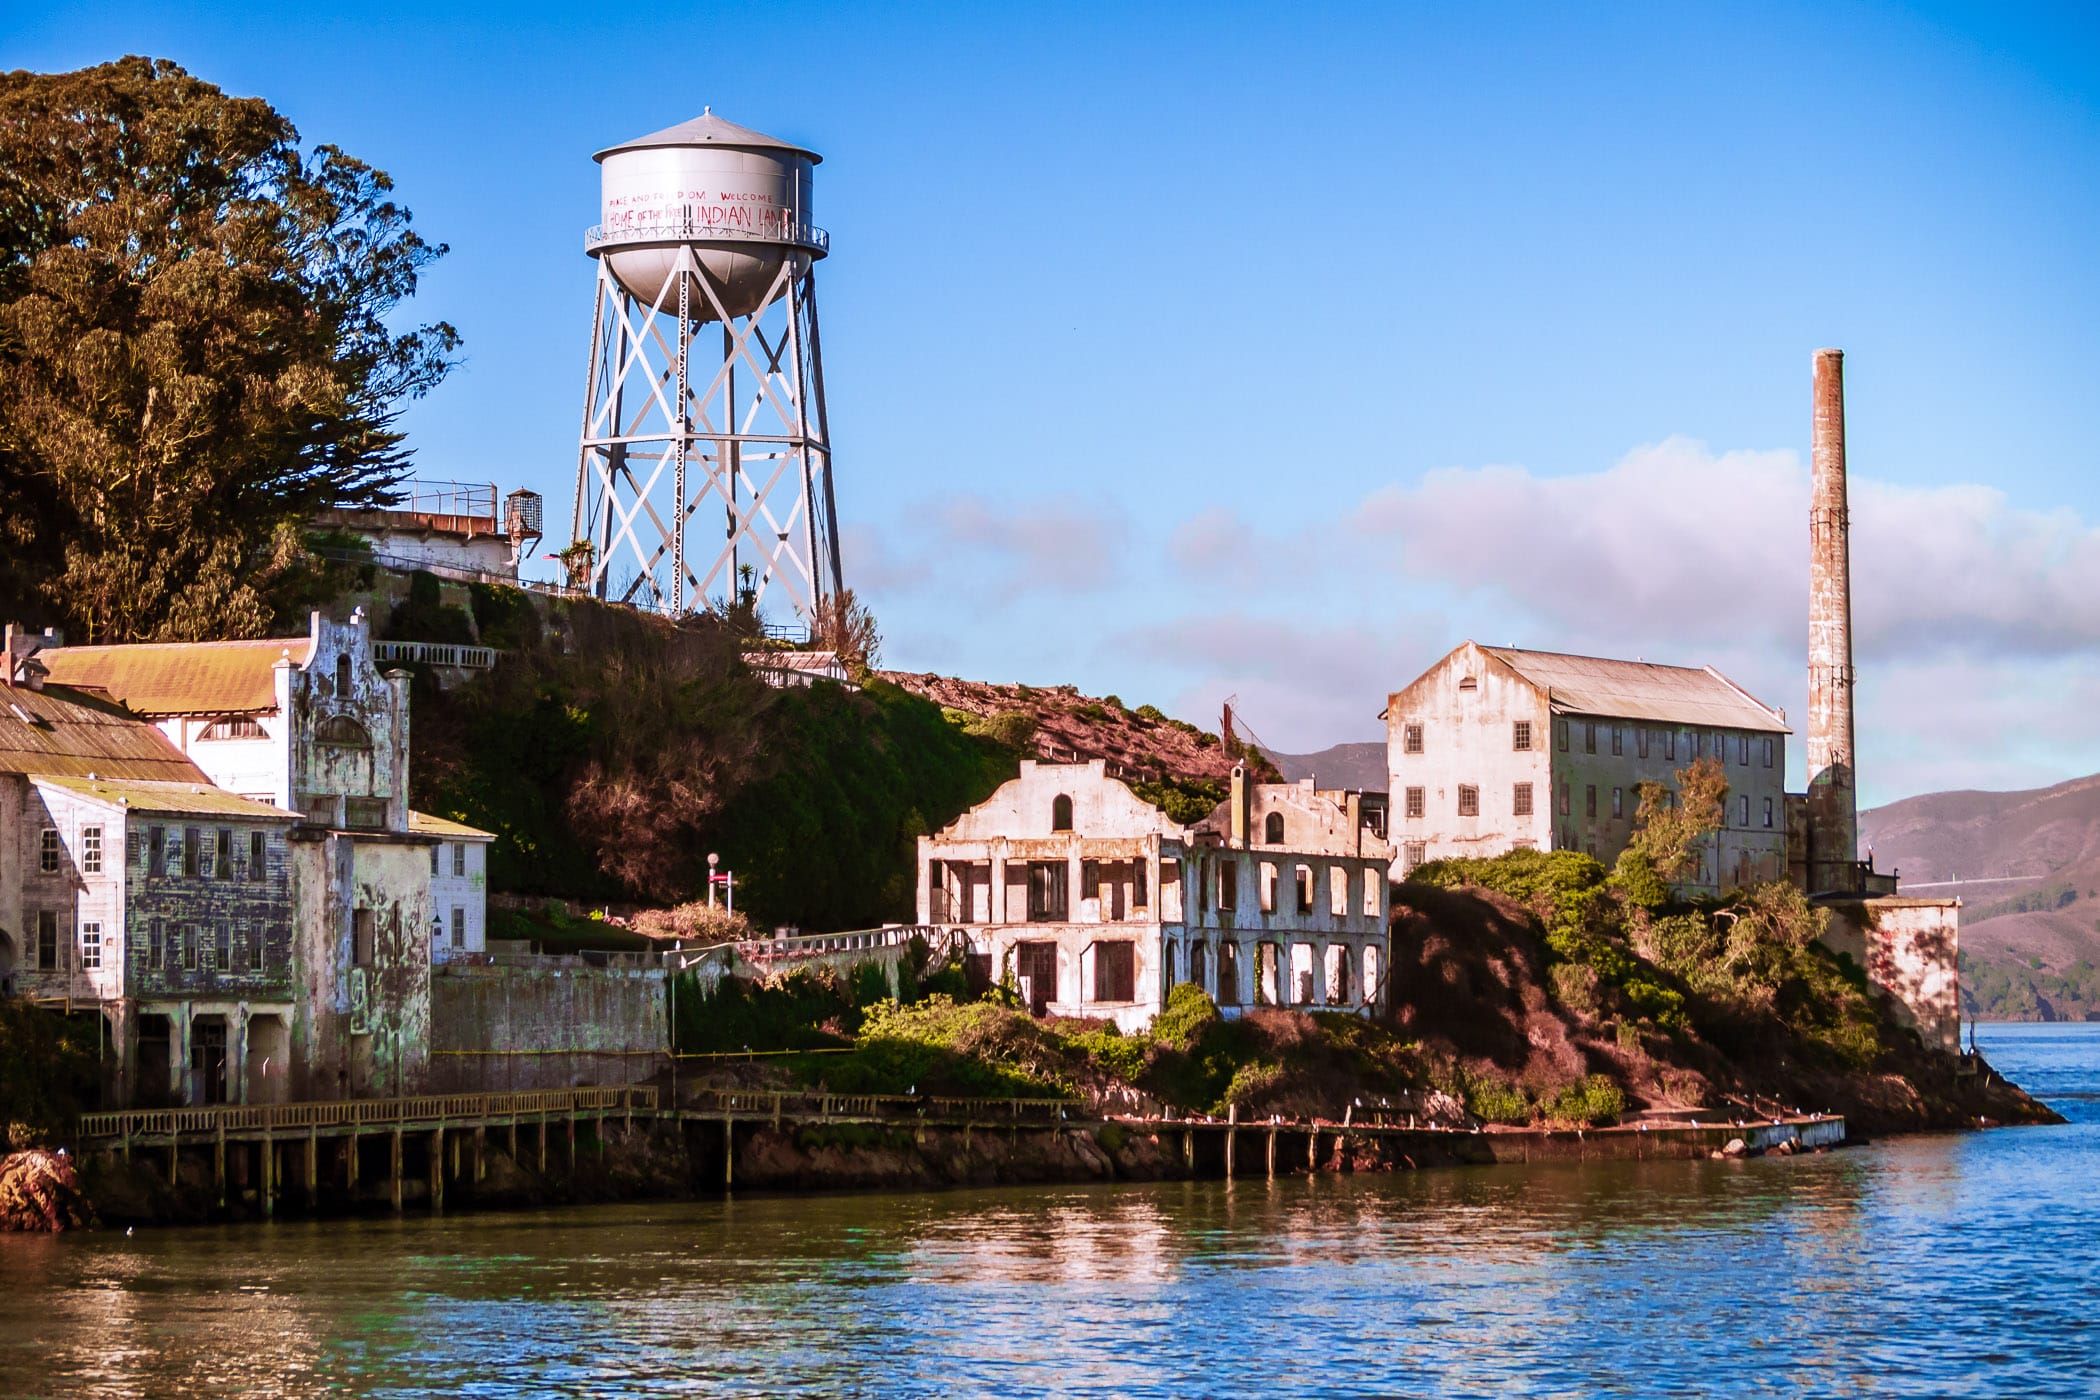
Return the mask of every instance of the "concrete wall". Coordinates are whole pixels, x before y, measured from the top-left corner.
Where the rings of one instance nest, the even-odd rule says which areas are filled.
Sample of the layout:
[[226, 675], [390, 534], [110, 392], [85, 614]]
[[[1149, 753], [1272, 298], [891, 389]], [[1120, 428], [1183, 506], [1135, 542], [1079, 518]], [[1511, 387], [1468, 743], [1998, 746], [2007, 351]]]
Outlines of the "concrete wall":
[[[301, 827], [294, 835], [294, 883], [300, 1005], [291, 1045], [296, 1098], [385, 1097], [423, 1092], [428, 1079], [431, 981], [428, 839], [398, 835], [333, 832]], [[370, 955], [360, 962], [356, 936], [359, 911], [370, 913]]]
[[1954, 1055], [1960, 1050], [1959, 951], [1959, 899], [1888, 898], [1816, 901], [1833, 915], [1823, 941], [1835, 951], [1847, 954], [1864, 967], [1871, 985], [1889, 994], [1897, 1004], [1900, 1019], [1916, 1028], [1926, 1045]]
[[[1545, 696], [1525, 678], [1469, 641], [1388, 702], [1387, 712], [1390, 803], [1389, 837], [1400, 856], [1401, 874], [1419, 858], [1483, 857], [1503, 854], [1521, 841], [1548, 850], [1553, 843], [1550, 742], [1551, 717]], [[1461, 786], [1479, 790], [1478, 816], [1460, 815]], [[1514, 811], [1518, 784], [1530, 784], [1533, 815], [1517, 816]], [[1422, 728], [1421, 753], [1408, 753], [1407, 735], [1411, 725]], [[1515, 749], [1515, 726], [1529, 723], [1529, 749]], [[1419, 790], [1422, 815], [1410, 816], [1410, 790]]]
[[669, 1044], [665, 975], [661, 969], [596, 968], [582, 965], [513, 967], [448, 964], [434, 968], [431, 980], [431, 1090], [438, 1093], [569, 1087], [580, 1084], [617, 1084], [644, 1080], [662, 1068]]

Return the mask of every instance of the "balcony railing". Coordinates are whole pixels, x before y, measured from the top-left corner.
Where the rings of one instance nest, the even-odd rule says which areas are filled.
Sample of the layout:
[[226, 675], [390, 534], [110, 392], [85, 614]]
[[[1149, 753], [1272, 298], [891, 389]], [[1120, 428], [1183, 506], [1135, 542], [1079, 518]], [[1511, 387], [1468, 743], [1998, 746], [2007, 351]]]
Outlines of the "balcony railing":
[[694, 242], [698, 243], [747, 242], [799, 246], [822, 255], [829, 253], [829, 232], [809, 223], [778, 221], [767, 227], [754, 228], [690, 219], [664, 219], [624, 224], [610, 229], [603, 225], [591, 226], [585, 233], [586, 252], [594, 252], [602, 246], [637, 243]]

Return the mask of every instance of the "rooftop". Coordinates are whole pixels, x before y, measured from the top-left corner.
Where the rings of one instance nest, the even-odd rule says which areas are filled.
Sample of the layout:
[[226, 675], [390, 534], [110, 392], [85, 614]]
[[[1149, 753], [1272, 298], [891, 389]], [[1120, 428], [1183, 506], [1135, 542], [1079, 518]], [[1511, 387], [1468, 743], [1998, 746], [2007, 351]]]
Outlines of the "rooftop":
[[1547, 693], [1555, 712], [1781, 733], [1790, 732], [1781, 712], [1765, 705], [1712, 667], [1696, 668], [1485, 646], [1481, 650], [1506, 664]]
[[48, 670], [51, 683], [103, 691], [136, 714], [156, 718], [179, 715], [259, 714], [273, 711], [277, 706], [273, 668], [287, 654], [294, 664], [304, 665], [312, 646], [310, 636], [252, 640], [62, 647], [37, 653]]
[[46, 775], [98, 775], [122, 779], [159, 779], [180, 782], [204, 782], [204, 775], [154, 727], [104, 697], [51, 686], [39, 691], [21, 687], [0, 687], [0, 772]]
[[40, 774], [34, 778], [41, 785], [51, 786], [140, 812], [259, 819], [298, 820], [299, 814], [201, 782], [52, 776]]
[[715, 145], [738, 149], [779, 150], [806, 156], [814, 165], [823, 159], [813, 151], [714, 116], [709, 108], [697, 117], [671, 127], [610, 146], [596, 153], [593, 159], [602, 161], [605, 157], [623, 151], [664, 147]]
[[431, 836], [441, 838], [494, 840], [494, 834], [466, 824], [412, 809], [409, 814], [409, 830], [411, 834]]

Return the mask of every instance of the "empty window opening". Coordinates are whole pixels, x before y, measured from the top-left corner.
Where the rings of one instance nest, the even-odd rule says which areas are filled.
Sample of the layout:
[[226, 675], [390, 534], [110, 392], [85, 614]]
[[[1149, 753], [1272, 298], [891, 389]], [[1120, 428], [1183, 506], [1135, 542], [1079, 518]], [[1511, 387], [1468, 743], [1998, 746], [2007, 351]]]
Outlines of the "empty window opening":
[[1325, 975], [1326, 985], [1326, 1003], [1331, 1006], [1344, 1006], [1352, 1004], [1355, 999], [1352, 960], [1349, 948], [1343, 944], [1333, 944], [1327, 949]]
[[353, 914], [353, 964], [357, 966], [372, 966], [376, 959], [376, 912], [370, 908], [357, 908]]
[[1060, 922], [1069, 918], [1069, 866], [1065, 861], [1050, 862], [1031, 862], [1027, 863], [1028, 922]]
[[1310, 865], [1300, 864], [1295, 867], [1294, 880], [1296, 895], [1296, 911], [1301, 915], [1310, 915], [1315, 909], [1314, 873]]
[[36, 955], [35, 968], [44, 971], [58, 971], [60, 966], [61, 946], [59, 934], [60, 924], [58, 910], [40, 910], [37, 915]]
[[1254, 999], [1257, 1005], [1278, 1005], [1283, 991], [1284, 974], [1279, 965], [1279, 947], [1276, 943], [1262, 942], [1255, 945]]
[[1217, 907], [1220, 912], [1235, 912], [1237, 907], [1237, 861], [1219, 861], [1218, 874]]
[[347, 653], [340, 653], [336, 659], [335, 666], [335, 695], [339, 698], [347, 698], [351, 690], [351, 659]]
[[1274, 863], [1262, 862], [1259, 868], [1259, 907], [1263, 913], [1274, 913], [1276, 906], [1276, 890], [1279, 879], [1279, 872]]
[[1328, 871], [1329, 901], [1329, 915], [1338, 918], [1346, 917], [1348, 913], [1348, 874], [1342, 866], [1330, 866]]
[[1073, 828], [1073, 806], [1071, 796], [1060, 794], [1053, 799], [1051, 828], [1053, 832], [1070, 832]]
[[1377, 867], [1365, 869], [1364, 876], [1364, 893], [1363, 914], [1376, 918], [1381, 912], [1381, 895], [1385, 877]]
[[1376, 1002], [1381, 995], [1380, 978], [1380, 955], [1377, 945], [1367, 945], [1362, 952], [1362, 1000], [1367, 1004]]
[[1479, 790], [1477, 786], [1461, 784], [1458, 788], [1457, 805], [1458, 815], [1465, 817], [1477, 817], [1479, 813]]
[[1526, 752], [1532, 750], [1532, 726], [1529, 720], [1513, 721], [1512, 730], [1512, 741], [1513, 751]]
[[1265, 818], [1264, 829], [1264, 840], [1266, 844], [1281, 845], [1286, 842], [1284, 816], [1279, 812], [1272, 812]]
[[1198, 941], [1190, 945], [1188, 956], [1189, 981], [1199, 989], [1207, 993], [1211, 991], [1208, 982], [1208, 949], [1205, 943]]
[[1219, 943], [1215, 1000], [1221, 1005], [1241, 1005], [1241, 993], [1239, 973], [1239, 946], [1236, 941], [1224, 940]]
[[1316, 966], [1313, 946], [1305, 943], [1295, 943], [1290, 946], [1290, 983], [1291, 1003], [1297, 1005], [1311, 1005], [1316, 1003]]
[[1459, 690], [1465, 692], [1473, 692], [1478, 690], [1478, 682], [1476, 677], [1469, 675], [1462, 678], [1457, 686]]
[[1034, 941], [1015, 944], [1014, 970], [1018, 990], [1029, 1006], [1031, 1014], [1039, 1016], [1046, 1014], [1049, 1003], [1057, 998], [1058, 946], [1053, 942]]
[[1532, 816], [1534, 811], [1533, 784], [1529, 782], [1513, 784], [1512, 795], [1512, 811], [1514, 816]]
[[1128, 942], [1098, 943], [1094, 949], [1094, 1002], [1127, 1003], [1135, 1000], [1135, 944]]

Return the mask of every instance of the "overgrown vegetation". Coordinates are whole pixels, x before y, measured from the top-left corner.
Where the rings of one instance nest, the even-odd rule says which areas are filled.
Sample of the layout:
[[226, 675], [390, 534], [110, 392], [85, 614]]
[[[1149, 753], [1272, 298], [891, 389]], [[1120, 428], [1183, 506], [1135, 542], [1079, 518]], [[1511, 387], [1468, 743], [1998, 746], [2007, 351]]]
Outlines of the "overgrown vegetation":
[[0, 1000], [0, 1157], [11, 1151], [62, 1141], [76, 1114], [96, 1103], [99, 1017], [68, 1018], [15, 999]]

